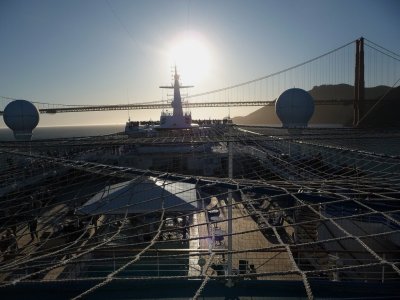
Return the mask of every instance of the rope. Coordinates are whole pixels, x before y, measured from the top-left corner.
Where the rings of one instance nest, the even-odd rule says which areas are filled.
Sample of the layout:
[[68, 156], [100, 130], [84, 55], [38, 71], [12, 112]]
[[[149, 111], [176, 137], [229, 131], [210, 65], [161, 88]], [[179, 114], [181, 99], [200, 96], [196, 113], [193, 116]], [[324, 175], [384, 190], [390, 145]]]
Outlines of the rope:
[[205, 287], [207, 283], [210, 279], [210, 276], [208, 275], [207, 274], [208, 269], [214, 257], [215, 253], [213, 252], [212, 252], [207, 261], [203, 269], [203, 277], [205, 273], [205, 275], [204, 279], [192, 299], [195, 300], [197, 300], [201, 294]]
[[74, 300], [80, 299], [89, 294], [93, 292], [99, 288], [106, 285], [111, 282], [114, 278], [115, 274], [116, 275], [134, 263], [138, 261], [143, 253], [144, 253], [153, 246], [155, 242], [158, 238], [160, 234], [160, 231], [164, 223], [164, 215], [165, 211], [163, 208], [162, 213], [160, 220], [160, 226], [159, 226], [157, 234], [155, 235], [151, 241], [148, 246], [147, 246], [141, 251], [136, 255], [135, 255], [133, 259], [124, 265], [108, 275], [107, 278], [100, 283], [96, 285], [71, 299]]
[[396, 85], [400, 82], [400, 77], [392, 86], [391, 88], [387, 90], [383, 96], [369, 109], [361, 119], [357, 122], [356, 126], [357, 126], [372, 112], [375, 108], [388, 94], [391, 90], [393, 90]]
[[[99, 244], [98, 245], [91, 248], [78, 254], [73, 254], [70, 258], [66, 259], [63, 260], [56, 264], [44, 269], [35, 272], [21, 277], [14, 280], [12, 282], [1, 285], [0, 284], [0, 288], [9, 286], [17, 284], [17, 283], [22, 281], [33, 276], [38, 275], [45, 272], [50, 271], [60, 266], [63, 266], [76, 259], [84, 255], [93, 251], [101, 246], [105, 245], [111, 241], [114, 237], [118, 235], [122, 227], [122, 224], [118, 229], [115, 234], [110, 237], [110, 238]], [[126, 220], [126, 216], [125, 214], [125, 218]]]
[[[295, 261], [291, 250], [289, 246], [285, 243], [283, 241], [280, 235], [277, 231], [275, 226], [271, 226], [271, 225], [260, 212], [259, 216], [267, 226], [273, 230], [274, 234], [277, 238], [280, 245], [284, 247], [289, 258], [295, 271], [302, 277], [302, 279], [307, 295], [310, 300], [314, 299], [314, 297], [309, 283], [305, 273], [301, 270], [300, 269]], [[250, 203], [248, 204], [255, 210], [254, 206]]]
[[[2, 287], [23, 282], [38, 282], [30, 278], [61, 266], [69, 265], [73, 267], [79, 264], [91, 265], [115, 263], [119, 266], [105, 276], [84, 271], [72, 279], [43, 280], [47, 282], [76, 282], [100, 278], [101, 282], [80, 294], [75, 299], [82, 298], [114, 280], [145, 280], [202, 279], [201, 283], [193, 298], [199, 298], [209, 280], [221, 278], [247, 278], [248, 274], [217, 276], [206, 274], [214, 256], [231, 254], [251, 258], [251, 253], [264, 252], [284, 253], [288, 266], [282, 271], [269, 270], [262, 265], [279, 264], [278, 256], [270, 262], [257, 260], [257, 276], [278, 276], [300, 275], [308, 298], [313, 300], [314, 292], [309, 283], [310, 277], [315, 274], [355, 270], [371, 267], [390, 266], [392, 275], [400, 276], [398, 263], [382, 256], [386, 251], [379, 251], [365, 243], [366, 239], [385, 238], [398, 233], [400, 224], [398, 217], [400, 210], [397, 205], [400, 188], [400, 156], [375, 153], [358, 148], [354, 149], [347, 146], [353, 139], [357, 145], [366, 138], [372, 144], [374, 136], [379, 135], [376, 144], [381, 144], [391, 138], [398, 139], [400, 135], [397, 131], [332, 130], [305, 130], [303, 135], [293, 136], [275, 128], [251, 128], [257, 135], [249, 131], [240, 131], [234, 126], [229, 139], [233, 144], [235, 170], [234, 179], [177, 174], [172, 163], [167, 164], [166, 170], [153, 171], [86, 162], [61, 156], [57, 157], [36, 154], [46, 147], [54, 147], [61, 142], [64, 147], [84, 147], [84, 153], [92, 148], [101, 149], [102, 153], [124, 144], [129, 145], [141, 144], [151, 146], [185, 144], [200, 147], [202, 142], [219, 149], [222, 159], [227, 139], [223, 128], [210, 129], [209, 136], [179, 136], [168, 133], [153, 138], [127, 140], [120, 137], [95, 138], [77, 141], [67, 139], [32, 143], [32, 155], [19, 143], [0, 143], [2, 158], [13, 157], [14, 161], [4, 169], [0, 168], [0, 178], [18, 178], [22, 177], [21, 162], [27, 159], [45, 163], [54, 168], [69, 170], [59, 182], [50, 186], [60, 193], [56, 202], [67, 206], [75, 202], [85, 202], [106, 187], [112, 194], [114, 184], [128, 179], [136, 183], [143, 182], [150, 175], [165, 188], [176, 186], [170, 193], [178, 196], [193, 189], [181, 187], [175, 183], [195, 183], [197, 197], [189, 203], [207, 201], [212, 196], [222, 199], [227, 197], [227, 188], [242, 196], [234, 205], [244, 204], [243, 213], [231, 220], [261, 219], [278, 239], [278, 243], [254, 247], [244, 246], [233, 251], [222, 249], [213, 249], [202, 275], [141, 276], [117, 277], [132, 264], [155, 257], [150, 250], [172, 243], [200, 240], [203, 236], [191, 236], [185, 239], [177, 236], [168, 241], [158, 240], [169, 229], [163, 228], [166, 205], [156, 211], [162, 216], [151, 224], [158, 224], [158, 228], [145, 232], [153, 236], [150, 242], [137, 242], [129, 240], [142, 235], [137, 232], [142, 225], [133, 225], [127, 228], [128, 214], [116, 216], [114, 221], [123, 221], [116, 232], [95, 235], [101, 241], [82, 246], [79, 239], [46, 253], [44, 249], [26, 248], [24, 256], [11, 261], [0, 261], [1, 273], [5, 275], [9, 274], [10, 281], [2, 281]], [[356, 241], [361, 247], [361, 253], [371, 255], [371, 259], [360, 265], [347, 265], [334, 268], [321, 265], [315, 270], [301, 270], [294, 259], [293, 251], [302, 247], [309, 249], [342, 241]], [[326, 237], [311, 241], [285, 242], [280, 232], [315, 223], [315, 219], [307, 220], [291, 220], [291, 213], [305, 208], [310, 210], [320, 222], [329, 222], [342, 233], [330, 238]], [[378, 215], [388, 226], [376, 233], [364, 232], [351, 232], [339, 227], [341, 220], [357, 221]], [[34, 193], [37, 188], [30, 186], [19, 186], [23, 193], [9, 190], [2, 197], [3, 185], [0, 185], [1, 208], [6, 207], [15, 210], [12, 215], [17, 215], [25, 194]], [[268, 211], [260, 207], [263, 199], [275, 204], [275, 210], [285, 216], [287, 223], [280, 226], [269, 224], [266, 215]], [[178, 253], [166, 254], [162, 257], [173, 259], [175, 264], [180, 266], [186, 264], [190, 257], [198, 256], [202, 249], [186, 249]], [[79, 190], [73, 196], [56, 188], [57, 185], [70, 186], [70, 179], [97, 191], [92, 193], [81, 191], [78, 185], [71, 184], [71, 189]], [[349, 211], [328, 217], [318, 210], [320, 199], [326, 208], [338, 210], [342, 207], [347, 209], [357, 205], [358, 211]], [[248, 233], [260, 232], [261, 228], [243, 227], [233, 233], [223, 235], [245, 238]], [[105, 251], [105, 259], [92, 259], [85, 257], [85, 253], [95, 253]], [[1, 230], [6, 230], [11, 224], [7, 216], [0, 216]], [[181, 229], [186, 231], [195, 226], [207, 226], [209, 222], [200, 222], [196, 225], [186, 224]], [[204, 150], [198, 154], [206, 159], [215, 157], [215, 153]], [[125, 249], [139, 252], [132, 255], [114, 255]], [[147, 200], [130, 203], [126, 209], [147, 203]], [[142, 213], [128, 218], [134, 221], [151, 213]], [[122, 248], [109, 248], [108, 241], [118, 243]], [[319, 163], [313, 163], [310, 158], [316, 157], [321, 152]], [[191, 216], [196, 212], [184, 212], [181, 217]], [[385, 205], [383, 210], [377, 209], [375, 205]], [[180, 205], [171, 205], [175, 210], [179, 211]], [[104, 187], [96, 186], [97, 179]], [[32, 167], [33, 173], [41, 168]], [[286, 199], [290, 205], [282, 206]], [[223, 205], [220, 209], [226, 209], [230, 205]], [[197, 151], [187, 155], [197, 156]], [[60, 221], [65, 219], [65, 215], [60, 215]], [[50, 211], [46, 206], [41, 212]], [[370, 194], [371, 201], [364, 200]], [[68, 259], [61, 258], [68, 255]]]

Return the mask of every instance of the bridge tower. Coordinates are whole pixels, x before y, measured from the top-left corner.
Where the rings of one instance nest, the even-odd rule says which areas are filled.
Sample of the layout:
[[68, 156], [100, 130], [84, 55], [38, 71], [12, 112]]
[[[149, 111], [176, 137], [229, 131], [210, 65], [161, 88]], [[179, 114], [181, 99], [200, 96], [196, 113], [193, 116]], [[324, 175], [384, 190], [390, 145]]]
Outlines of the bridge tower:
[[353, 104], [354, 109], [353, 126], [358, 126], [361, 119], [365, 113], [365, 107], [366, 109], [365, 100], [365, 91], [364, 68], [364, 38], [362, 37], [356, 41], [356, 50], [355, 69], [355, 73], [354, 96], [354, 100]]

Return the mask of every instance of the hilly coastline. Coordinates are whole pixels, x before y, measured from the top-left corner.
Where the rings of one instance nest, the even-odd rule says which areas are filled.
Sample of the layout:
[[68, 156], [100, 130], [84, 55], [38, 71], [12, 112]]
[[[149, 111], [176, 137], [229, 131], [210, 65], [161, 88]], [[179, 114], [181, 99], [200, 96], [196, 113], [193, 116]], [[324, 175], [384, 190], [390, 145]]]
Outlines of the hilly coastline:
[[[314, 114], [310, 121], [310, 124], [318, 125], [331, 124], [339, 126], [351, 126], [353, 123], [353, 112], [354, 86], [342, 84], [336, 85], [323, 85], [313, 87], [309, 92], [315, 100], [349, 100], [347, 104], [327, 105], [316, 105]], [[397, 115], [400, 110], [400, 87], [392, 89], [387, 86], [377, 86], [365, 89], [365, 101], [361, 107], [361, 113], [364, 114], [370, 111], [360, 124], [363, 127], [400, 127], [400, 120]], [[237, 117], [233, 118], [234, 123], [246, 125], [276, 125], [280, 126], [281, 123], [275, 112], [275, 105], [265, 106], [246, 116]], [[375, 105], [371, 112], [370, 110]]]

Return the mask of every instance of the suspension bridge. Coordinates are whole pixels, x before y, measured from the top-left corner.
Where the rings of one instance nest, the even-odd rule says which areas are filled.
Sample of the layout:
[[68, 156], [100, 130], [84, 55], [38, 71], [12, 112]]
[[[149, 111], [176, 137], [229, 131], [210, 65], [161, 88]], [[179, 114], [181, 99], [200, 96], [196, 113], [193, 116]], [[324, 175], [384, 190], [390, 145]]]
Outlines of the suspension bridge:
[[[309, 91], [314, 98], [316, 105], [345, 105], [354, 107], [354, 124], [356, 124], [372, 110], [379, 102], [383, 101], [389, 92], [400, 85], [400, 55], [381, 46], [367, 39], [360, 38], [307, 61], [274, 73], [238, 84], [188, 96], [184, 99], [183, 108], [226, 107], [253, 106], [273, 106], [276, 100], [282, 92], [289, 88], [298, 87]], [[32, 101], [38, 108], [40, 113], [53, 114], [57, 113], [99, 111], [158, 109], [169, 109], [171, 104], [164, 100], [156, 101], [126, 104], [94, 105], [76, 105], [56, 104]], [[8, 103], [16, 98], [1, 96], [2, 102], [0, 106], [0, 114], [3, 114], [4, 108]], [[371, 89], [375, 87], [380, 87], [379, 92]], [[346, 93], [343, 87], [348, 87]]]

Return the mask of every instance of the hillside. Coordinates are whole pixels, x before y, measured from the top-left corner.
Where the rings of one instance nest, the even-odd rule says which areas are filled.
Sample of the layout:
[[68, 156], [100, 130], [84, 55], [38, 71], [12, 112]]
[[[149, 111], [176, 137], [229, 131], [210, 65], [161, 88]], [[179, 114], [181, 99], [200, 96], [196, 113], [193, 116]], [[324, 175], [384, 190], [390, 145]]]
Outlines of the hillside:
[[[361, 125], [367, 127], [400, 127], [400, 121], [397, 115], [400, 110], [400, 86], [389, 92], [384, 98], [363, 121]], [[353, 105], [351, 101], [348, 105], [316, 105], [314, 114], [310, 121], [310, 124], [332, 124], [350, 126], [353, 122]], [[317, 100], [326, 100], [330, 99], [347, 100], [352, 100], [354, 97], [354, 87], [346, 84], [341, 84], [337, 85], [325, 85], [314, 87], [308, 92]], [[276, 115], [274, 106], [265, 106], [246, 116], [236, 117], [232, 120], [237, 124], [257, 124], [280, 125], [281, 123]], [[378, 86], [371, 88], [365, 88], [365, 99], [370, 101], [365, 103], [365, 107], [361, 109], [366, 112], [391, 88], [384, 86]]]

